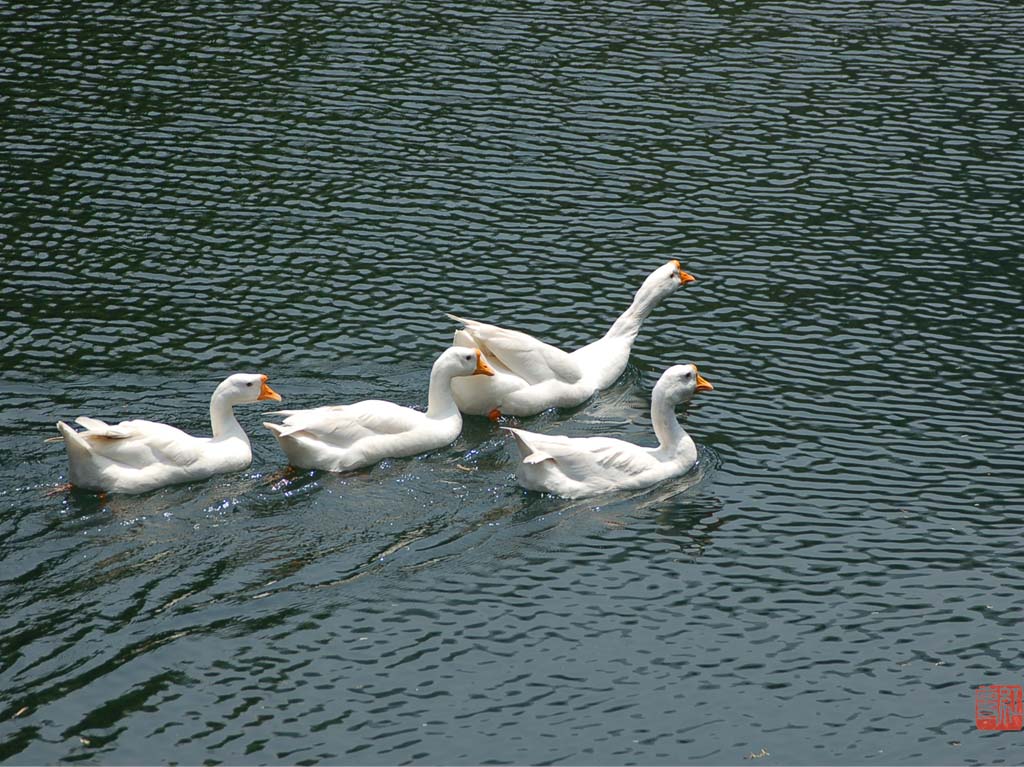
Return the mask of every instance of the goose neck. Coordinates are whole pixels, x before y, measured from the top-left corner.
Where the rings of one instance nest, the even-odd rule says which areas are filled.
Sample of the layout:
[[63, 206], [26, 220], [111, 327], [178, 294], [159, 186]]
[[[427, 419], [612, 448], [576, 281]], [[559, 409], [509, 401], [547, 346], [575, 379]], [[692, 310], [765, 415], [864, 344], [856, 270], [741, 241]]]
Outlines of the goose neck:
[[248, 442], [247, 436], [235, 416], [233, 409], [233, 405], [223, 393], [215, 392], [211, 400], [210, 410], [211, 426], [214, 440], [221, 440], [231, 438], [240, 438]]
[[678, 420], [675, 413], [675, 404], [663, 392], [656, 390], [653, 395], [651, 413], [654, 430], [659, 442], [659, 449], [663, 452], [673, 453], [688, 437]]
[[435, 364], [431, 372], [428, 396], [428, 402], [427, 417], [437, 419], [446, 418], [458, 413], [458, 408], [455, 402], [451, 384], [453, 376], [442, 366]]
[[645, 320], [662, 300], [662, 296], [653, 290], [645, 282], [636, 293], [630, 305], [616, 320], [606, 334], [605, 338], [625, 338], [632, 342], [638, 334]]

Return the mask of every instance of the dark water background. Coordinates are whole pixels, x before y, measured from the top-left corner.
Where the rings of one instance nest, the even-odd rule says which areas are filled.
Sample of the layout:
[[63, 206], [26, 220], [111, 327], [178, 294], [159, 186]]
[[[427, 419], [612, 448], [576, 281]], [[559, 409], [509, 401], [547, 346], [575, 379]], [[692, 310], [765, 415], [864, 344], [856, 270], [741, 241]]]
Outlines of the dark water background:
[[[1024, 734], [976, 731], [972, 688], [983, 683], [1022, 683], [1022, 306], [1024, 9], [1001, 2], [607, 2], [603, 3], [43, 2], [0, 5], [0, 756], [5, 762], [759, 764], [1021, 763]], [[525, 419], [528, 429], [651, 440], [648, 390], [667, 364], [694, 361], [717, 388], [687, 408], [687, 424], [705, 457], [700, 475], [643, 493], [575, 503], [523, 492], [513, 484], [514, 450], [486, 419], [470, 419], [452, 447], [348, 476], [289, 472], [255, 405], [239, 413], [255, 442], [251, 470], [132, 498], [51, 491], [67, 478], [62, 447], [44, 443], [58, 417], [151, 417], [202, 433], [210, 391], [230, 371], [261, 371], [294, 407], [384, 396], [404, 404], [425, 403], [426, 370], [453, 330], [443, 311], [510, 324], [571, 348], [601, 335], [647, 272], [673, 257], [698, 278], [660, 307], [642, 333], [625, 377], [582, 408]]]

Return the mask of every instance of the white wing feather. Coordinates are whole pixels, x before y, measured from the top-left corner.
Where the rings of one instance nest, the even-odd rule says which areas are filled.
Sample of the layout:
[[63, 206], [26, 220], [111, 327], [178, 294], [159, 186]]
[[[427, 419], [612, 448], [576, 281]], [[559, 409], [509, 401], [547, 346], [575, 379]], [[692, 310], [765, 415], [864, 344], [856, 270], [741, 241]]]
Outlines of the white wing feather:
[[279, 435], [286, 436], [302, 433], [339, 448], [348, 447], [364, 439], [407, 432], [421, 424], [425, 416], [421, 412], [386, 401], [368, 400], [347, 405], [323, 407], [305, 410], [289, 411]]
[[187, 467], [202, 458], [201, 446], [209, 440], [197, 438], [166, 424], [142, 420], [123, 421], [114, 427], [94, 418], [78, 417], [75, 422], [87, 429], [79, 435], [85, 440], [90, 453], [122, 465], [139, 469], [159, 464]]
[[603, 437], [572, 438], [555, 435], [546, 435], [510, 428], [506, 430], [514, 435], [523, 455], [523, 462], [528, 465], [538, 465], [546, 461], [552, 461], [555, 468], [567, 478], [579, 482], [587, 482], [599, 478], [612, 481], [618, 477], [631, 478], [651, 469], [657, 462], [647, 449], [625, 441]]
[[556, 379], [568, 383], [576, 383], [583, 376], [583, 371], [571, 354], [543, 342], [525, 333], [471, 320], [448, 314], [449, 318], [462, 324], [474, 343], [489, 359], [501, 365], [530, 384]]

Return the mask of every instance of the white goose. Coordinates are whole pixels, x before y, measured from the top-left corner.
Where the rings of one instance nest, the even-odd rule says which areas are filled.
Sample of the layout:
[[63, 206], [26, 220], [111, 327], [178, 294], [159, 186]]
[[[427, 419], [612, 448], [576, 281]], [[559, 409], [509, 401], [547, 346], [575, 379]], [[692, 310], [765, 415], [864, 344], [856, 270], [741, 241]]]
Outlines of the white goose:
[[233, 406], [263, 400], [282, 400], [267, 384], [267, 376], [256, 374], [235, 374], [224, 380], [213, 393], [210, 406], [212, 438], [195, 437], [167, 424], [144, 420], [123, 421], [116, 425], [110, 425], [98, 419], [82, 416], [74, 421], [86, 430], [80, 433], [63, 421], [57, 423], [68, 454], [70, 483], [88, 490], [122, 493], [140, 493], [171, 484], [205, 479], [215, 474], [241, 470], [250, 465], [252, 456], [249, 440], [234, 416]]
[[287, 416], [282, 424], [264, 423], [277, 439], [292, 465], [299, 468], [346, 471], [367, 466], [386, 458], [414, 455], [450, 444], [461, 432], [462, 418], [452, 395], [452, 382], [457, 376], [494, 375], [478, 350], [465, 347], [450, 347], [438, 357], [431, 370], [427, 412], [421, 412], [386, 401], [366, 400], [347, 405], [327, 406], [312, 409], [279, 411], [275, 414]]
[[697, 462], [696, 446], [677, 420], [674, 411], [676, 405], [690, 399], [697, 391], [713, 390], [713, 386], [699, 374], [695, 365], [677, 365], [665, 370], [653, 389], [651, 412], [654, 430], [659, 440], [658, 448], [645, 448], [626, 441], [603, 437], [573, 438], [547, 435], [511, 428], [506, 428], [514, 437], [522, 456], [517, 472], [520, 484], [528, 489], [551, 493], [568, 498], [577, 498], [614, 490], [642, 488], [688, 472]]
[[468, 414], [487, 415], [494, 421], [501, 415], [529, 416], [552, 407], [572, 407], [585, 401], [597, 391], [611, 385], [625, 369], [634, 342], [644, 321], [658, 304], [682, 285], [696, 279], [683, 271], [678, 260], [673, 260], [653, 271], [639, 288], [632, 303], [601, 339], [570, 353], [545, 343], [528, 334], [462, 318], [449, 314], [450, 318], [464, 326], [455, 332], [454, 344], [479, 348], [496, 375], [487, 379], [461, 379], [453, 382], [453, 392], [460, 410]]

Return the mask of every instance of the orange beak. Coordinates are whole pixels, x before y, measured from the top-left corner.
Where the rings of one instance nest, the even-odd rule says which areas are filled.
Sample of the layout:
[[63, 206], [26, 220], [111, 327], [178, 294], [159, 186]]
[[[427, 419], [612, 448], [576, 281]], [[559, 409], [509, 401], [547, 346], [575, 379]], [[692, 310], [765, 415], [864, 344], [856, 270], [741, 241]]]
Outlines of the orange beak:
[[282, 397], [267, 384], [268, 376], [264, 375], [261, 375], [262, 384], [261, 391], [256, 400], [270, 400], [281, 401]]
[[672, 260], [678, 273], [681, 285], [685, 285], [686, 283], [696, 281], [694, 277], [688, 273], [682, 270], [681, 263], [677, 260]]
[[698, 371], [696, 379], [696, 386], [695, 391], [710, 391], [714, 389], [713, 385], [701, 376]]
[[493, 376], [495, 371], [485, 362], [479, 349], [476, 350], [477, 360], [477, 365], [474, 371], [473, 375], [481, 374], [489, 376]]

